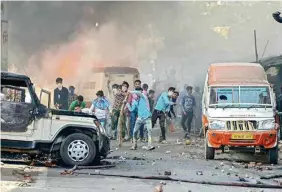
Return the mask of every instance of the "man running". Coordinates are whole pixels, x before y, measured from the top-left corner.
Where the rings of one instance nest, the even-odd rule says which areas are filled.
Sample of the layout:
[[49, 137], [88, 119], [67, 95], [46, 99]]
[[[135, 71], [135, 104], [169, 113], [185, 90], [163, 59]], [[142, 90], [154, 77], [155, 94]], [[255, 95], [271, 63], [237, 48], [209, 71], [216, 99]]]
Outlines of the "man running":
[[132, 91], [130, 92], [138, 95], [138, 101], [131, 104], [130, 106], [130, 103], [127, 103], [127, 106], [130, 111], [133, 111], [136, 107], [138, 111], [138, 117], [136, 121], [133, 133], [133, 145], [131, 149], [134, 150], [138, 149], [137, 148], [137, 137], [139, 130], [142, 125], [144, 125], [145, 129], [147, 129], [148, 135], [148, 146], [144, 146], [145, 149], [149, 150], [153, 150], [155, 147], [152, 146], [152, 135], [151, 137], [152, 130], [152, 126], [151, 115], [148, 97], [143, 92], [142, 88], [136, 88], [136, 91]]
[[182, 115], [181, 125], [182, 125], [184, 132], [185, 130], [185, 134], [184, 138], [189, 138], [189, 136], [191, 132], [191, 125], [193, 118], [194, 112], [194, 108], [196, 105], [195, 99], [193, 95], [192, 94], [192, 89], [194, 89], [190, 86], [187, 86], [186, 91], [187, 89], [187, 94], [182, 98], [181, 105], [183, 114]]
[[166, 113], [168, 113], [170, 109], [170, 106], [174, 104], [174, 103], [170, 101], [170, 98], [173, 94], [175, 90], [175, 88], [174, 87], [170, 87], [168, 90], [168, 92], [164, 92], [160, 95], [158, 99], [152, 115], [152, 127], [154, 127], [156, 123], [156, 122], [159, 118], [160, 129], [161, 127], [161, 133], [160, 137], [159, 142], [163, 143], [167, 142], [166, 141], [165, 125]]

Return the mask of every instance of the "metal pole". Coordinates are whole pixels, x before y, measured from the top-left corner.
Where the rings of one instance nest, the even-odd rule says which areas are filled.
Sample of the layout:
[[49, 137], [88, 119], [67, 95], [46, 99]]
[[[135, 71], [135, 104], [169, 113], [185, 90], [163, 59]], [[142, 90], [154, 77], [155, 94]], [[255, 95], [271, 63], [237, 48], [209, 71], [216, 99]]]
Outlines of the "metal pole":
[[257, 47], [257, 43], [256, 30], [254, 30], [254, 38], [255, 46], [255, 50], [256, 62], [258, 62], [258, 56]]
[[9, 21], [5, 20], [5, 7], [4, 2], [1, 2], [1, 70], [4, 71], [8, 71], [8, 22]]

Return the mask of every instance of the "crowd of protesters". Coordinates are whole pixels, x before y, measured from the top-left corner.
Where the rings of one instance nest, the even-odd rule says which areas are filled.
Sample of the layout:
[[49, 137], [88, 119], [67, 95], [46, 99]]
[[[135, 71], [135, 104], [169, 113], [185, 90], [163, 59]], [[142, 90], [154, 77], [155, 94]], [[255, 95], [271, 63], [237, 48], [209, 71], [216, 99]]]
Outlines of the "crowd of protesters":
[[118, 130], [122, 130], [122, 138], [124, 142], [129, 141], [133, 142], [132, 150], [137, 150], [137, 141], [139, 140], [149, 144], [143, 148], [149, 150], [155, 149], [152, 143], [152, 128], [154, 128], [159, 119], [160, 131], [160, 135], [159, 142], [166, 143], [166, 121], [173, 118], [176, 119], [175, 106], [180, 106], [181, 116], [181, 125], [184, 131], [184, 138], [189, 138], [191, 133], [193, 117], [200, 131], [201, 111], [200, 113], [201, 97], [199, 89], [197, 86], [193, 94], [193, 87], [185, 85], [185, 91], [180, 93], [173, 87], [169, 87], [166, 91], [162, 93], [155, 99], [155, 90], [149, 90], [149, 86], [146, 84], [142, 84], [141, 80], [136, 80], [132, 89], [129, 87], [129, 83], [125, 81], [120, 85], [114, 83], [109, 91], [111, 98], [107, 98], [102, 90], [98, 91], [96, 94], [97, 98], [93, 100], [90, 108], [86, 110], [86, 104], [82, 95], [76, 95], [74, 86], [70, 86], [69, 89], [63, 86], [63, 78], [57, 78], [56, 81], [57, 87], [54, 91], [54, 105], [57, 109], [94, 114], [105, 128], [109, 137], [114, 140], [118, 138]]

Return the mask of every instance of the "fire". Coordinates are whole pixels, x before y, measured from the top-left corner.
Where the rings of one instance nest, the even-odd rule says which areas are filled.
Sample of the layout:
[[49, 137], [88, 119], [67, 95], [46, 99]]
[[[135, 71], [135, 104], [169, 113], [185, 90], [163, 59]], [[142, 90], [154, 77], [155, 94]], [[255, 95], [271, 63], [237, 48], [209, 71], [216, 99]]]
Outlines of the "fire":
[[96, 26], [79, 30], [77, 31], [75, 36], [71, 37], [69, 41], [56, 44], [49, 47], [45, 50], [35, 53], [30, 59], [28, 63], [27, 70], [28, 75], [36, 79], [36, 84], [45, 85], [42, 87], [55, 87], [55, 79], [59, 77], [63, 78], [65, 88], [71, 85], [75, 86], [75, 87], [88, 82], [90, 76], [93, 76], [93, 67], [120, 66], [134, 63], [135, 43], [131, 44], [117, 37], [125, 35], [120, 33], [115, 24], [110, 23], [99, 26], [99, 31]]

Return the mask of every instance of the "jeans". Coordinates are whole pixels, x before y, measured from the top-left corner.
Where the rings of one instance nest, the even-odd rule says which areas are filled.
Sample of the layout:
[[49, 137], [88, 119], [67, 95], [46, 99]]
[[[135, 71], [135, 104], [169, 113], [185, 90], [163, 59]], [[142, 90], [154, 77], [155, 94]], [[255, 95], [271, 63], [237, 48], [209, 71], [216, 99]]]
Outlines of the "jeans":
[[132, 138], [133, 137], [133, 133], [136, 121], [137, 117], [137, 112], [131, 112], [130, 115], [130, 137]]
[[117, 133], [118, 121], [120, 113], [120, 111], [118, 110], [113, 109], [111, 116], [111, 126], [112, 130], [114, 133], [114, 137], [117, 137]]
[[137, 118], [134, 129], [133, 134], [133, 140], [134, 146], [137, 146], [138, 133], [140, 129], [141, 126], [145, 126], [143, 127], [147, 130], [148, 134], [148, 146], [151, 146], [152, 144], [152, 123], [151, 118], [144, 119], [138, 118]]
[[181, 124], [183, 128], [184, 131], [190, 133], [191, 131], [191, 125], [193, 118], [193, 111], [189, 111], [191, 112], [186, 112], [186, 114], [183, 114], [182, 117]]
[[[159, 122], [161, 130], [160, 141], [165, 140], [166, 140], [165, 125], [165, 118], [166, 120], [165, 114], [164, 112], [156, 110], [154, 110], [152, 116], [152, 127], [154, 127], [158, 119], [159, 119]], [[149, 136], [149, 133], [148, 134]]]

